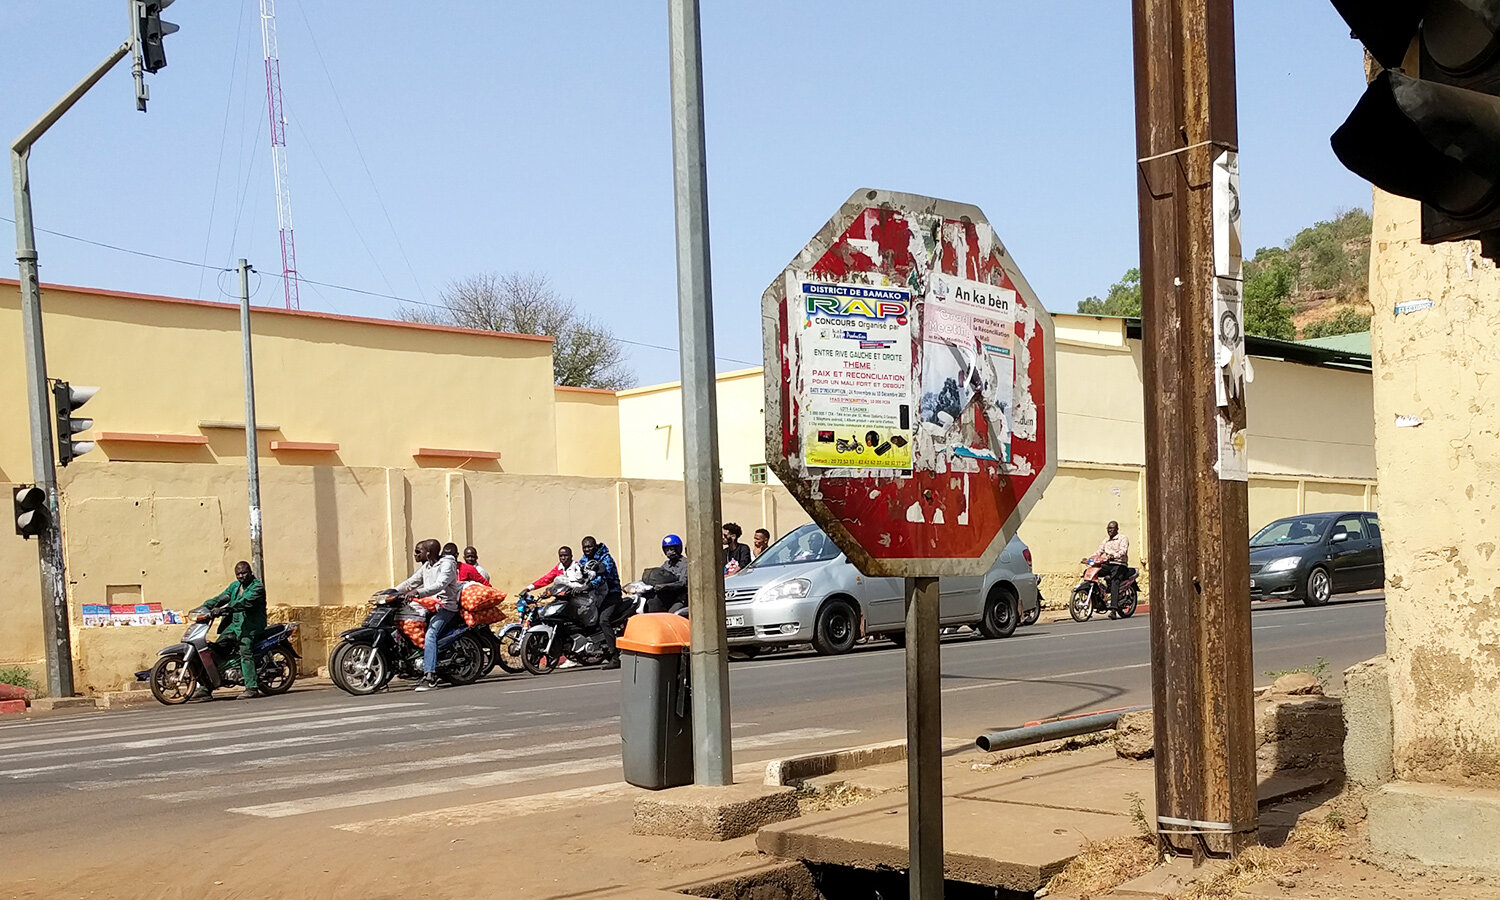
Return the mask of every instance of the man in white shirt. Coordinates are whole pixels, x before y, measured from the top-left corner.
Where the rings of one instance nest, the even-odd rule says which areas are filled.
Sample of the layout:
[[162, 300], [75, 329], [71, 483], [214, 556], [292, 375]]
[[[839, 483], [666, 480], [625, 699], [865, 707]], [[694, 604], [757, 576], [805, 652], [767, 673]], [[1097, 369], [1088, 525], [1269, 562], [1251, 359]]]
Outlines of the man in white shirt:
[[1118, 588], [1119, 579], [1128, 565], [1129, 541], [1126, 536], [1119, 534], [1117, 521], [1109, 521], [1106, 527], [1107, 538], [1101, 544], [1094, 557], [1103, 563], [1099, 576], [1104, 578], [1109, 586], [1110, 600], [1110, 617], [1114, 618], [1119, 605]]
[[438, 640], [451, 622], [459, 616], [459, 586], [457, 578], [457, 559], [443, 555], [441, 542], [429, 538], [418, 543], [414, 549], [414, 556], [421, 566], [410, 578], [395, 587], [398, 592], [409, 599], [436, 597], [441, 602], [428, 618], [424, 649], [423, 668], [424, 676], [415, 689], [419, 692], [430, 690], [439, 686], [436, 673], [438, 652]]

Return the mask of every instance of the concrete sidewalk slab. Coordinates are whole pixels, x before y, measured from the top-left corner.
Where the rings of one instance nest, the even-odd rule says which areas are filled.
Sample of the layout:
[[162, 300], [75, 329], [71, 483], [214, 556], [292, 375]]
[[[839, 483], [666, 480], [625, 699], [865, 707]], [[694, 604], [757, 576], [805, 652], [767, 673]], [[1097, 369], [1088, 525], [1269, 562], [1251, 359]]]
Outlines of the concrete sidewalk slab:
[[657, 835], [707, 841], [724, 841], [752, 833], [763, 826], [797, 817], [800, 811], [793, 788], [752, 783], [740, 783], [721, 786], [692, 785], [659, 791], [636, 799], [632, 832], [639, 835]]
[[32, 707], [34, 711], [51, 711], [60, 709], [97, 708], [93, 697], [41, 697], [32, 701]]
[[[1097, 840], [1132, 834], [1135, 826], [1126, 817], [1007, 804], [962, 799], [944, 798], [945, 876], [950, 879], [1014, 890], [1036, 891], [1078, 854], [1082, 837]], [[784, 858], [863, 868], [907, 869], [907, 807], [904, 796], [883, 802], [877, 800], [857, 807], [812, 814], [800, 819], [760, 829], [756, 845], [763, 851]]]

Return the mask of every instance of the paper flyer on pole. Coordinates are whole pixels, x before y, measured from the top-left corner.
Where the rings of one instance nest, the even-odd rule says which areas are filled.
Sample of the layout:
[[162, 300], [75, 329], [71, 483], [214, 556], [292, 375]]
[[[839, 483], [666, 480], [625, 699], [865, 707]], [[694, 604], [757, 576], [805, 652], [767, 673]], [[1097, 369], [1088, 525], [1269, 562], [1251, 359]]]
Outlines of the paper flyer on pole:
[[961, 428], [960, 415], [977, 393], [980, 397], [1002, 462], [1009, 463], [1015, 384], [1015, 331], [1017, 296], [1013, 290], [938, 273], [934, 275], [924, 308], [920, 418], [923, 431], [933, 437], [934, 446], [966, 451], [961, 455], [994, 456], [989, 447], [969, 447]]
[[803, 399], [801, 422], [803, 459], [809, 467], [910, 470], [912, 454], [912, 365], [911, 292], [905, 288], [789, 279], [788, 299], [800, 324], [798, 377]]

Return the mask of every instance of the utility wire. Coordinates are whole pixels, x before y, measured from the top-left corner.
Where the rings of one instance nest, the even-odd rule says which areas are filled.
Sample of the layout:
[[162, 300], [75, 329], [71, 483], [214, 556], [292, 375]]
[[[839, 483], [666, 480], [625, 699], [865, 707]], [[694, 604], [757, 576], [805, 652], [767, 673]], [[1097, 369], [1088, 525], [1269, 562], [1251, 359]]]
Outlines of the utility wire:
[[370, 168], [365, 158], [333, 80], [328, 66], [317, 41], [305, 9], [305, 4], [298, 2], [297, 7], [308, 33], [309, 38], [324, 74], [336, 105], [339, 110], [352, 144], [367, 176], [373, 192], [385, 218], [415, 287], [420, 297], [425, 300], [425, 292], [417, 276]]
[[[119, 252], [179, 265], [221, 272], [235, 271], [236, 266], [219, 267], [114, 245], [44, 228], [35, 228], [40, 232], [69, 240]], [[297, 278], [299, 283], [383, 299], [393, 300], [418, 306], [446, 311], [448, 307], [442, 304], [327, 282], [307, 278], [299, 274]], [[681, 353], [678, 348], [623, 338], [614, 335], [614, 340], [624, 344], [676, 354]], [[716, 360], [755, 367], [763, 365], [762, 361], [752, 361], [716, 355]], [[15, 224], [12, 218], [0, 215], [0, 221]]]
[[201, 271], [198, 285], [195, 296], [201, 299], [206, 265], [209, 254], [212, 230], [215, 217], [229, 120], [235, 94], [234, 88], [241, 48], [246, 0], [242, 0], [235, 39], [235, 51], [233, 55], [226, 94], [226, 104], [221, 129], [221, 139], [218, 152], [214, 185], [208, 223], [206, 228], [202, 259], [205, 269]]

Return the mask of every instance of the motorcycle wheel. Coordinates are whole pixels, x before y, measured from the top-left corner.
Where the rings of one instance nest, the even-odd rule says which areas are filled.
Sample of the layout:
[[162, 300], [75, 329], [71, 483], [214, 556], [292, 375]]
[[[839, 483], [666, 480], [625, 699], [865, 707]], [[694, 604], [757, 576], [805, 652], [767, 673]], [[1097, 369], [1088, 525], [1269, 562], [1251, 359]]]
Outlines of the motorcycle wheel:
[[526, 671], [534, 675], [545, 675], [553, 671], [557, 665], [557, 658], [545, 656], [548, 643], [548, 636], [542, 632], [533, 632], [523, 636], [520, 649], [520, 658], [522, 665]]
[[149, 687], [156, 700], [167, 705], [178, 705], [186, 702], [191, 696], [196, 687], [196, 677], [189, 671], [185, 680], [182, 676], [186, 670], [184, 660], [178, 657], [163, 657], [152, 667], [149, 679]]
[[481, 659], [479, 678], [483, 678], [491, 673], [497, 664], [498, 652], [499, 654], [497, 639], [490, 633], [475, 637], [480, 647]]
[[1077, 622], [1085, 622], [1092, 617], [1093, 612], [1092, 591], [1089, 585], [1085, 584], [1075, 588], [1070, 598], [1069, 611], [1072, 618]]
[[466, 685], [478, 680], [483, 669], [485, 652], [479, 640], [468, 633], [457, 638], [449, 650], [448, 664], [440, 667], [440, 675], [453, 685]]
[[1023, 627], [1033, 625], [1039, 620], [1041, 611], [1041, 599], [1039, 595], [1038, 600], [1038, 605], [1030, 610], [1022, 613], [1020, 623]]
[[1116, 612], [1118, 617], [1122, 619], [1130, 618], [1135, 612], [1137, 608], [1139, 600], [1138, 588], [1131, 588], [1127, 599]]
[[269, 651], [261, 661], [258, 673], [260, 691], [264, 694], [281, 694], [287, 692], [295, 682], [297, 674], [296, 660], [289, 648], [282, 646], [278, 646]]
[[330, 671], [339, 673], [332, 678], [339, 687], [354, 696], [364, 696], [372, 694], [384, 687], [392, 675], [385, 656], [369, 644], [344, 644], [338, 647], [330, 659]]
[[495, 660], [499, 667], [507, 673], [516, 674], [525, 671], [521, 658], [520, 649], [520, 638], [521, 632], [513, 630], [500, 636], [495, 654]]

